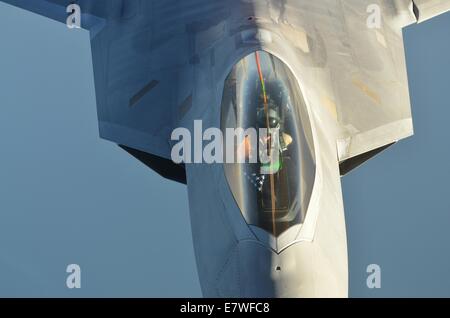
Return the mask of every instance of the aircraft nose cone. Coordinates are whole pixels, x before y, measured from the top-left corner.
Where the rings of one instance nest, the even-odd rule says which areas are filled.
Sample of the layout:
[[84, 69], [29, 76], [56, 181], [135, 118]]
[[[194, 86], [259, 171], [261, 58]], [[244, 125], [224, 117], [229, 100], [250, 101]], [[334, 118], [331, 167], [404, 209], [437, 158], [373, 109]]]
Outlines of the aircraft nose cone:
[[323, 297], [347, 297], [347, 282], [338, 275], [336, 264], [324, 258], [315, 249], [314, 243], [305, 242], [297, 243], [289, 247], [279, 254], [258, 242], [245, 241], [239, 243], [226, 263], [219, 277], [218, 286], [218, 292], [221, 297], [231, 297], [236, 296], [254, 298], [271, 298], [275, 297], [298, 298]]
[[220, 275], [218, 283], [218, 289], [220, 296], [225, 297], [240, 295], [240, 297], [262, 298], [283, 297], [314, 297], [314, 292], [313, 284], [314, 282], [312, 268], [312, 253], [311, 244], [305, 243], [295, 250], [295, 257], [284, 257], [283, 253], [279, 254], [265, 246], [257, 242], [248, 241], [239, 243], [230, 257]]

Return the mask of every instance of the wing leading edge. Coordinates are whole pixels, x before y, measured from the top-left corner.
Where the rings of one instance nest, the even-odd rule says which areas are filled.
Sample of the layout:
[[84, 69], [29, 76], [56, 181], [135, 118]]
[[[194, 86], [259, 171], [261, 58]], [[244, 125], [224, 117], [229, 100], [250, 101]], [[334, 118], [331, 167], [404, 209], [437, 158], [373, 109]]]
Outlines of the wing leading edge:
[[418, 23], [422, 22], [437, 16], [446, 12], [450, 11], [450, 0], [413, 0], [414, 12], [416, 16]]

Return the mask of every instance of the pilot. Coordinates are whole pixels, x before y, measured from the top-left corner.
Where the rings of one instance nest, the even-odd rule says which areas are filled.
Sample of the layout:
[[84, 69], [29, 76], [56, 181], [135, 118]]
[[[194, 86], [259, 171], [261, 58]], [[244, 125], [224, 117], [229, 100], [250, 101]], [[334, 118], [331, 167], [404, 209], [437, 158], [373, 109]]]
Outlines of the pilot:
[[[282, 131], [283, 129], [278, 109], [272, 99], [268, 98], [268, 105], [260, 107], [257, 112], [257, 128], [267, 128], [268, 132], [264, 140], [260, 140], [263, 145], [266, 144], [266, 147], [260, 147], [259, 151], [260, 159], [262, 156], [261, 151], [266, 151], [271, 148], [268, 144], [271, 140], [273, 131], [277, 128], [279, 139], [279, 150], [280, 154], [276, 160], [261, 164], [261, 174], [273, 174], [279, 171], [282, 167], [282, 153], [286, 151], [293, 141], [292, 137], [288, 134]], [[252, 147], [258, 145], [252, 145], [250, 137], [246, 136], [237, 150], [244, 152], [244, 156], [246, 160], [251, 159], [252, 151]]]

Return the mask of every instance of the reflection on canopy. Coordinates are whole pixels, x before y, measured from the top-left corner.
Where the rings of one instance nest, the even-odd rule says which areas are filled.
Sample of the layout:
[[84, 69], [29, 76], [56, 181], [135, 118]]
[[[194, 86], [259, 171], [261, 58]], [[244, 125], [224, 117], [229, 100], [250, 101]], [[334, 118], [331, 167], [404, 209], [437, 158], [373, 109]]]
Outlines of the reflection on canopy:
[[[247, 137], [236, 143], [234, 151], [247, 159], [245, 163], [225, 164], [225, 174], [234, 197], [247, 223], [259, 227], [276, 236], [282, 233], [294, 225], [303, 223], [314, 182], [315, 164], [311, 130], [305, 104], [295, 77], [283, 62], [267, 52], [259, 51], [244, 58], [235, 65], [225, 82], [222, 104], [222, 117], [221, 128], [225, 132], [226, 128], [265, 129], [269, 132], [265, 135], [259, 135], [256, 145]], [[267, 162], [261, 160], [264, 151], [272, 147], [277, 144], [277, 155]], [[251, 160], [250, 156], [256, 152], [251, 148], [257, 146], [258, 160]]]

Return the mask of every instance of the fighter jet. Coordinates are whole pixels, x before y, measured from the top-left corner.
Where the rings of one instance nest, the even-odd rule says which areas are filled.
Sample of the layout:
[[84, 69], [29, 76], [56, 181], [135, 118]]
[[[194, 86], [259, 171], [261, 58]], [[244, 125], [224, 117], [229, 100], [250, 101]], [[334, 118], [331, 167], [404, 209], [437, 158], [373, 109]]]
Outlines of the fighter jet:
[[[89, 31], [91, 44], [100, 137], [115, 143], [164, 177], [187, 185], [194, 249], [203, 295], [207, 297], [348, 297], [347, 241], [341, 185], [341, 177], [393, 144], [412, 135], [413, 131], [402, 31], [408, 25], [419, 23], [450, 10], [450, 0], [80, 0], [2, 0], [7, 3], [66, 24], [74, 21], [71, 16], [79, 8], [80, 27]], [[179, 143], [172, 135], [178, 127], [194, 133], [199, 120], [205, 128], [264, 128], [278, 131], [277, 138], [269, 134], [263, 141], [280, 145], [277, 158], [268, 162], [177, 162], [173, 160], [173, 149]], [[235, 150], [248, 158], [254, 148], [244, 138]]]

